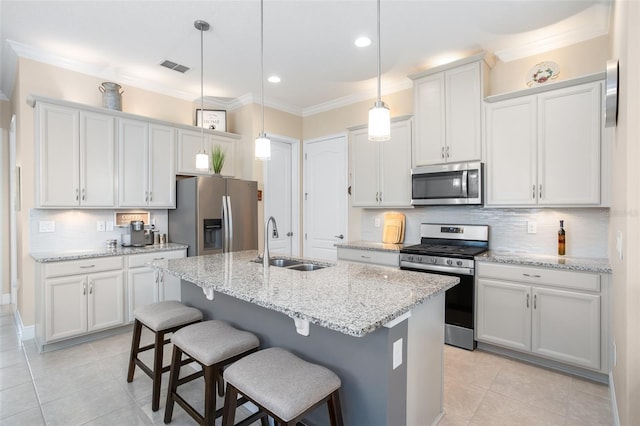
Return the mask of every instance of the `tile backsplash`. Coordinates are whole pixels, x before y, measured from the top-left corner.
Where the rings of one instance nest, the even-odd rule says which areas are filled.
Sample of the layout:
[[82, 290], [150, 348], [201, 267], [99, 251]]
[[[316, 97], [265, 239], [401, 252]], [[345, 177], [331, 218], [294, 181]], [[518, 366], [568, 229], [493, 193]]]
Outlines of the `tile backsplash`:
[[[566, 232], [566, 256], [608, 258], [608, 237], [609, 209], [603, 208], [533, 209], [506, 209], [486, 208], [475, 206], [435, 206], [393, 210], [406, 214], [405, 243], [419, 243], [420, 223], [449, 223], [490, 225], [489, 245], [491, 250], [501, 251], [552, 255], [557, 254], [557, 232], [559, 228], [559, 221], [563, 219]], [[382, 227], [374, 227], [376, 217], [382, 224], [385, 210], [363, 209], [361, 219], [361, 240], [382, 241]], [[537, 234], [527, 234], [527, 221], [534, 221], [537, 225]]]
[[[97, 221], [114, 221], [114, 210], [64, 210], [30, 209], [30, 221], [29, 225], [30, 237], [30, 252], [43, 252], [58, 251], [81, 250], [105, 247], [107, 239], [116, 239], [120, 243], [123, 229], [115, 227], [113, 231], [97, 232]], [[149, 210], [152, 224], [155, 220], [155, 226], [160, 232], [167, 233], [168, 225], [168, 210]], [[55, 232], [39, 232], [40, 221], [55, 221]]]

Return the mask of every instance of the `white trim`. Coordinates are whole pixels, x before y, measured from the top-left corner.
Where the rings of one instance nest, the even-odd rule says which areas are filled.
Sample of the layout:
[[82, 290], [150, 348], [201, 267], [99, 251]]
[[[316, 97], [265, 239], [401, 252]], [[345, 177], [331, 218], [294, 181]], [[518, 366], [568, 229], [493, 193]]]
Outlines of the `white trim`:
[[4, 293], [6, 294], [2, 294], [2, 298], [0, 304], [4, 305], [11, 304], [11, 294], [9, 293]]
[[20, 340], [23, 341], [31, 340], [35, 338], [35, 325], [25, 326], [22, 321], [18, 309], [16, 309], [14, 315], [18, 329], [18, 332], [20, 336]]
[[384, 324], [383, 327], [388, 328], [392, 328], [402, 322], [409, 319], [411, 316], [411, 311], [408, 311], [396, 318]]
[[609, 382], [610, 396], [611, 406], [613, 418], [613, 422], [614, 426], [620, 426], [619, 412], [618, 412], [616, 396], [615, 392], [614, 379], [613, 372], [609, 372]]

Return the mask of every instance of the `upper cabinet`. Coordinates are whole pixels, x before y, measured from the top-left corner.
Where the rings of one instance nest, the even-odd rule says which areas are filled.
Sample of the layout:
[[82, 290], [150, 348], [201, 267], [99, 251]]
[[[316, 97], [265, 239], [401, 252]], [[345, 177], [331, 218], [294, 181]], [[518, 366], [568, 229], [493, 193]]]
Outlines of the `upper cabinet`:
[[[177, 166], [177, 173], [185, 175], [208, 175], [213, 174], [213, 169], [211, 165], [211, 152], [216, 145], [220, 146], [225, 154], [225, 160], [220, 175], [230, 177], [235, 176], [235, 135], [225, 134], [206, 130], [202, 133], [197, 130], [178, 129]], [[200, 170], [195, 168], [195, 163], [196, 155], [203, 150], [209, 155], [210, 164], [208, 170]]]
[[411, 147], [412, 119], [405, 117], [392, 120], [391, 129], [391, 140], [383, 142], [368, 141], [368, 128], [358, 129], [351, 132], [352, 156], [352, 207], [411, 207]]
[[529, 95], [486, 103], [486, 204], [492, 206], [530, 206], [534, 205], [577, 206], [601, 206], [601, 141], [602, 129], [601, 114], [602, 82], [595, 81]]
[[36, 139], [37, 207], [114, 207], [116, 203], [115, 190], [116, 157], [115, 140], [115, 119], [111, 116], [52, 104], [38, 103], [36, 110]]
[[487, 79], [486, 65], [481, 54], [461, 61], [411, 76], [414, 81], [415, 132], [413, 142], [413, 167], [454, 162], [475, 161], [481, 160], [482, 132], [482, 101]]

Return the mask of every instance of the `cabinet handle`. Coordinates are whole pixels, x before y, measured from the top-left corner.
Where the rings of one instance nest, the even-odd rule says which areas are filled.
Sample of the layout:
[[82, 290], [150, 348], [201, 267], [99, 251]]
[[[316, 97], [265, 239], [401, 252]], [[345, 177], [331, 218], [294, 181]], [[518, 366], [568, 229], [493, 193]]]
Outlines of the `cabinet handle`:
[[148, 202], [149, 200], [149, 196], [147, 191], [145, 191], [145, 202]]
[[541, 278], [541, 275], [537, 275], [537, 274], [532, 275], [527, 273], [523, 273], [523, 276], [533, 278]]
[[537, 294], [535, 294], [533, 300], [533, 306], [535, 310], [537, 307]]
[[82, 191], [82, 201], [85, 201], [85, 188], [83, 188]]
[[86, 295], [86, 283], [83, 283], [83, 295]]
[[446, 148], [446, 157], [449, 158], [450, 156], [450, 148], [448, 145]]
[[539, 199], [542, 199], [543, 197], [543, 193], [542, 184], [540, 184], [539, 187]]
[[361, 258], [365, 259], [369, 259], [372, 257], [368, 256], [361, 255]]
[[152, 199], [152, 191], [149, 191], [149, 200], [151, 203]]
[[88, 265], [80, 266], [81, 269], [87, 269], [94, 268], [95, 266], [95, 264], [91, 264], [93, 265]]
[[535, 199], [536, 195], [536, 185], [533, 185], [532, 190], [532, 199]]
[[91, 281], [89, 287], [89, 294], [92, 294], [93, 292], [93, 288], [94, 284], [93, 281]]
[[158, 257], [160, 258], [155, 258], [151, 259], [154, 261], [163, 260], [166, 258], [162, 257]]
[[75, 193], [75, 200], [78, 201], [79, 199], [79, 190], [80, 189], [76, 188]]
[[376, 202], [379, 202], [378, 192], [376, 192]]
[[444, 145], [441, 149], [441, 158], [444, 159], [445, 157], [445, 149]]
[[380, 192], [379, 199], [380, 202], [384, 201], [383, 200], [382, 196], [382, 192]]
[[530, 296], [528, 293], [526, 296], [526, 307], [529, 308], [529, 302]]

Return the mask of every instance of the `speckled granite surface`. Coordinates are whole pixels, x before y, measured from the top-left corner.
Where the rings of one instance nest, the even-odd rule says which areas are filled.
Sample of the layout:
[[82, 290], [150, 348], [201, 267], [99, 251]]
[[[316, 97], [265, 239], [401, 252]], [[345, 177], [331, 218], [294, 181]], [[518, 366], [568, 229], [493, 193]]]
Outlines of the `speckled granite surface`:
[[381, 242], [363, 241], [352, 241], [354, 242], [341, 243], [334, 245], [339, 248], [359, 249], [363, 250], [382, 251], [399, 252], [406, 244], [386, 244]]
[[142, 247], [117, 247], [112, 249], [106, 248], [101, 248], [72, 251], [48, 252], [30, 253], [31, 257], [37, 262], [42, 263], [83, 259], [104, 257], [137, 254], [141, 254], [155, 252], [170, 251], [186, 249], [187, 245], [171, 243], [166, 244], [150, 245]]
[[535, 266], [542, 267], [600, 273], [611, 273], [612, 271], [608, 259], [604, 258], [583, 258], [560, 256], [512, 253], [488, 251], [481, 255], [475, 257], [475, 260], [517, 265]]
[[458, 278], [348, 262], [339, 262], [333, 266], [314, 271], [304, 272], [270, 266], [268, 279], [264, 277], [262, 264], [253, 262], [257, 257], [258, 251], [244, 251], [222, 254], [152, 262], [151, 266], [191, 282], [208, 291], [220, 292], [242, 300], [352, 336], [362, 336], [373, 331], [410, 310], [419, 304], [455, 285], [459, 280]]

